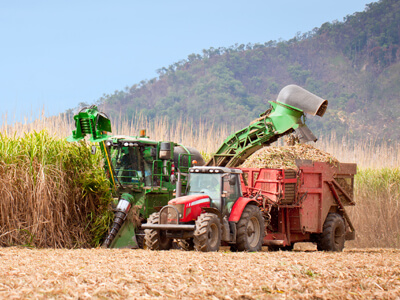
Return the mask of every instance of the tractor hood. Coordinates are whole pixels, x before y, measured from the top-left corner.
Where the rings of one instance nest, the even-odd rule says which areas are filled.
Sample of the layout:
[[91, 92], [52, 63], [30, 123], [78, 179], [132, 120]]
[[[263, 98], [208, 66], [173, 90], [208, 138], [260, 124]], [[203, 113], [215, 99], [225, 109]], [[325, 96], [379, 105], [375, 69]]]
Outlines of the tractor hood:
[[192, 203], [192, 205], [195, 205], [201, 203], [209, 202], [210, 200], [209, 196], [204, 194], [195, 194], [193, 195], [189, 195], [176, 198], [169, 201], [168, 204], [170, 205], [185, 204]]

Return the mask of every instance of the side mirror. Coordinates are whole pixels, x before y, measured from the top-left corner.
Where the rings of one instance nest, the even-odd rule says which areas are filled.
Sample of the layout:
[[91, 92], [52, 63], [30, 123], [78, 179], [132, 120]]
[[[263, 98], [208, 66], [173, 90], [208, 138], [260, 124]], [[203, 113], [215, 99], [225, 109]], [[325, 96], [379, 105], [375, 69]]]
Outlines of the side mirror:
[[229, 179], [229, 185], [233, 186], [236, 185], [237, 180], [236, 182], [236, 176], [231, 176]]
[[95, 145], [94, 144], [91, 148], [91, 153], [92, 155], [96, 154], [97, 149]]

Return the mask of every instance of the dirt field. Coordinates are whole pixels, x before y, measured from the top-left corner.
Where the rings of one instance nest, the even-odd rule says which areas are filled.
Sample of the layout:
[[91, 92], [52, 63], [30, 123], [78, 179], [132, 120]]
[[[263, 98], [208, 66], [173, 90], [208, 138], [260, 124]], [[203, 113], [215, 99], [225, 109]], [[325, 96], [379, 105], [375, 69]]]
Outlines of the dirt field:
[[17, 299], [34, 298], [43, 299], [54, 298], [69, 299], [114, 299], [118, 298], [169, 299], [279, 299], [283, 298], [312, 299], [400, 299], [400, 250], [385, 249], [347, 250], [342, 253], [326, 253], [310, 251], [239, 253], [224, 251], [213, 253], [186, 252], [178, 250], [163, 252], [154, 252], [143, 250], [122, 250], [88, 249], [71, 250], [4, 248], [0, 248], [0, 298]]

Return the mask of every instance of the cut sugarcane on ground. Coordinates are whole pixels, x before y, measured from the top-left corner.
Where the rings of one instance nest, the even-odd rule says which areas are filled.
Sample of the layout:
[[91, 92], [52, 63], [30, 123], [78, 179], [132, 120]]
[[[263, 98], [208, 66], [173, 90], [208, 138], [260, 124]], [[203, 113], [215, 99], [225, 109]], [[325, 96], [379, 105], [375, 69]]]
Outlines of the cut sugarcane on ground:
[[400, 250], [390, 249], [380, 249], [346, 250], [340, 253], [324, 252], [296, 252], [288, 251], [247, 253], [224, 251], [207, 253], [175, 250], [167, 251], [132, 250], [126, 249], [31, 249], [10, 247], [0, 249], [0, 298], [5, 299], [185, 299], [381, 299], [397, 299], [400, 295]]
[[297, 144], [293, 146], [283, 146], [277, 147], [273, 146], [265, 147], [257, 151], [244, 162], [240, 167], [245, 168], [268, 168], [291, 169], [297, 169], [296, 163], [296, 159], [301, 160], [309, 160], [334, 164], [338, 163], [338, 160], [330, 154], [307, 144]]

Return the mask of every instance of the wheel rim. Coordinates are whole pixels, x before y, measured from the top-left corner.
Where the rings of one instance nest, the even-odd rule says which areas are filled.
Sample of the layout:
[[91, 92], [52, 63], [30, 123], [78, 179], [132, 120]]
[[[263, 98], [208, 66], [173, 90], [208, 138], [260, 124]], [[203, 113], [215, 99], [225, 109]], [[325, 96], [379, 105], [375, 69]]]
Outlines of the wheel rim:
[[208, 234], [208, 239], [210, 247], [211, 248], [217, 247], [216, 246], [218, 242], [218, 228], [216, 224], [212, 223], [210, 226]]
[[256, 247], [259, 241], [261, 232], [260, 231], [260, 225], [259, 221], [256, 217], [252, 217], [249, 221], [248, 223], [247, 230], [247, 235], [248, 243], [250, 247]]

